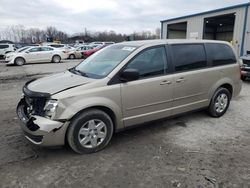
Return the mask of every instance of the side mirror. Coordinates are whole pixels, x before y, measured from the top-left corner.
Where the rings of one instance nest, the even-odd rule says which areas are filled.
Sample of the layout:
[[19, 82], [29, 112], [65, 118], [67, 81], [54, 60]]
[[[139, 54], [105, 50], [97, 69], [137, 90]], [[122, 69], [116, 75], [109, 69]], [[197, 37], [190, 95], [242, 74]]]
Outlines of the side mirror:
[[27, 54], [31, 52], [27, 51], [24, 53], [28, 53]]
[[125, 69], [121, 74], [120, 76], [120, 80], [124, 82], [132, 81], [134, 80], [138, 80], [139, 78], [139, 73], [137, 69]]

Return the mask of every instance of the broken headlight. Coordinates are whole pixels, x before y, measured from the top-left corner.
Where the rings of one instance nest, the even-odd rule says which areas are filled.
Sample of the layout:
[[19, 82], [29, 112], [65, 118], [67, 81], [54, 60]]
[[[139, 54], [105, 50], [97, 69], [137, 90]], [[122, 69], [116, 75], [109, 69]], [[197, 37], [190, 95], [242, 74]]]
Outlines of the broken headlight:
[[58, 101], [54, 99], [50, 99], [52, 100], [48, 100], [45, 105], [44, 109], [45, 113], [46, 116], [51, 117], [52, 117], [52, 116], [54, 113], [57, 107], [58, 103]]

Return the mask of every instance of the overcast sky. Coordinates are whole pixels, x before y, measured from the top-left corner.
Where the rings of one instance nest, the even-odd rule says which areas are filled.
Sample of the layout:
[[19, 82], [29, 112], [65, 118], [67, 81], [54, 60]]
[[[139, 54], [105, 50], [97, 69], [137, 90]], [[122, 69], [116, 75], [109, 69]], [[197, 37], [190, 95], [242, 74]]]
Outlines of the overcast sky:
[[177, 0], [171, 0], [0, 0], [0, 30], [12, 25], [22, 24], [27, 28], [31, 27], [44, 28], [47, 26], [54, 26], [61, 30], [71, 34], [81, 32], [86, 28], [92, 31], [107, 31], [111, 30], [122, 33], [131, 33], [135, 31], [149, 30], [154, 31], [158, 27], [160, 27], [160, 20], [181, 16], [233, 5], [249, 2], [245, 0]]

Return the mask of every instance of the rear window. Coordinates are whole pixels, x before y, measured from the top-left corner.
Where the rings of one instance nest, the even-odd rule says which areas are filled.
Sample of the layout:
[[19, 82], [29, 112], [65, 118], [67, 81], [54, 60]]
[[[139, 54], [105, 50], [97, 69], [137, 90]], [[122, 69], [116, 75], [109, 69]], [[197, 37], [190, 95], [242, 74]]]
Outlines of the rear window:
[[54, 48], [46, 47], [42, 47], [41, 50], [44, 51], [52, 51], [53, 49]]
[[225, 44], [214, 44], [210, 43], [206, 45], [207, 52], [209, 56], [210, 57], [212, 62], [212, 66], [217, 66], [229, 64], [236, 63], [236, 58], [234, 54], [232, 48]]
[[9, 45], [0, 45], [0, 49], [10, 48], [9, 47]]
[[172, 45], [172, 50], [174, 61], [175, 71], [184, 71], [197, 69], [202, 68], [207, 66], [205, 49], [203, 44], [178, 44], [176, 45]]
[[64, 45], [50, 45], [51, 47], [58, 48], [64, 47]]

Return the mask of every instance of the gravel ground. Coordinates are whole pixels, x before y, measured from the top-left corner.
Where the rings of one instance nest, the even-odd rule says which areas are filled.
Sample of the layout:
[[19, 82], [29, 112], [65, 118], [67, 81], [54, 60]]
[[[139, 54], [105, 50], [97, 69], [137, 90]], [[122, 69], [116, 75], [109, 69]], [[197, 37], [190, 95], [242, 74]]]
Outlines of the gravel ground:
[[199, 187], [250, 187], [250, 97], [250, 82], [245, 82], [241, 94], [233, 100], [227, 113], [219, 119], [209, 117], [205, 112], [192, 113], [176, 118], [149, 123], [114, 135], [108, 147], [100, 152], [94, 154], [80, 155], [74, 153], [67, 147], [50, 149], [33, 146], [25, 139], [20, 129], [18, 120], [15, 113], [15, 107], [21, 95], [21, 87], [28, 79], [16, 79], [0, 81], [0, 151], [0, 187], [118, 187]]

